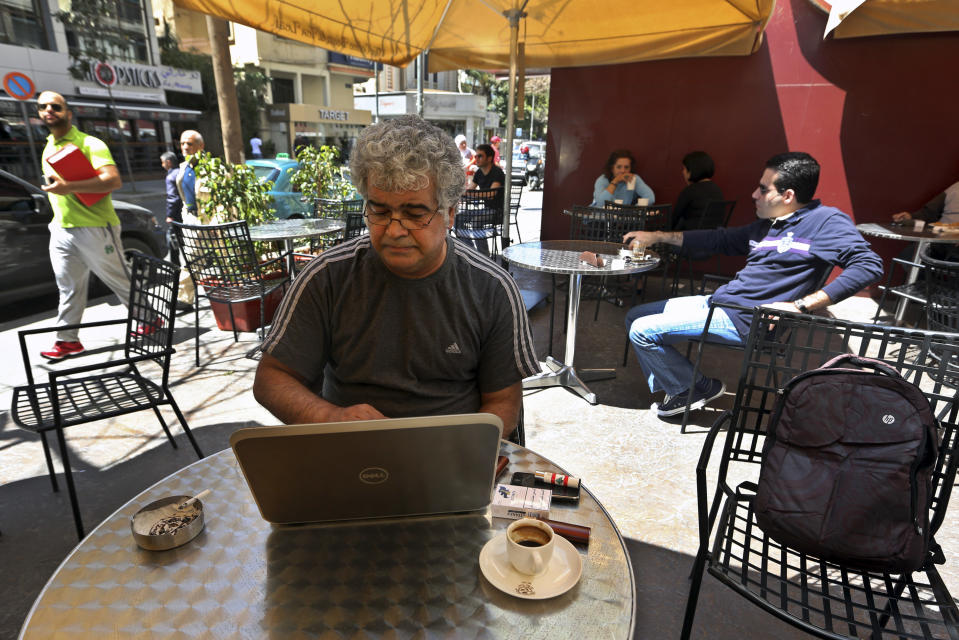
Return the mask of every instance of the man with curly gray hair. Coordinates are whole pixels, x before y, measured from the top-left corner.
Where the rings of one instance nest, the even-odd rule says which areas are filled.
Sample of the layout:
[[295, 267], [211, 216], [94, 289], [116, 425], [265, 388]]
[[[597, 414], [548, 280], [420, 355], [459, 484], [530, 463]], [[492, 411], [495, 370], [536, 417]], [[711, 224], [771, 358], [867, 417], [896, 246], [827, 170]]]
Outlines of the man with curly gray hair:
[[507, 435], [517, 424], [522, 398], [522, 379], [539, 372], [524, 304], [514, 281], [502, 268], [448, 235], [465, 182], [460, 155], [449, 136], [419, 117], [406, 116], [373, 124], [362, 133], [351, 156], [351, 176], [364, 201], [368, 233], [323, 253], [298, 274], [277, 312], [256, 375], [253, 394], [261, 404], [286, 423], [306, 423], [481, 412], [500, 416]]

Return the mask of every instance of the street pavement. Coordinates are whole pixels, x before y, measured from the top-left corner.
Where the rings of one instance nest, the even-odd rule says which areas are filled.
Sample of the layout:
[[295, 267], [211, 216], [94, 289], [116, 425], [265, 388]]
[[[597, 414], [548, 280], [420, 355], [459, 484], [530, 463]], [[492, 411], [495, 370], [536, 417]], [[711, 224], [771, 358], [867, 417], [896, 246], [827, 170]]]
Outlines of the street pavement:
[[[681, 435], [677, 424], [660, 421], [649, 408], [651, 400], [634, 357], [622, 367], [625, 308], [603, 302], [594, 322], [592, 302], [583, 304], [577, 343], [578, 367], [615, 367], [616, 379], [590, 383], [600, 402], [593, 406], [560, 387], [526, 393], [524, 400], [527, 446], [579, 477], [609, 512], [627, 540], [639, 591], [636, 638], [678, 637], [687, 586], [686, 579], [698, 542], [694, 470], [707, 428], [723, 409], [731, 408], [732, 394], [728, 394], [713, 407], [692, 413], [691, 432]], [[0, 589], [0, 638], [14, 638], [43, 585], [76, 543], [66, 490], [52, 493], [38, 436], [14, 426], [8, 411], [13, 387], [24, 382], [16, 330], [52, 325], [52, 310], [0, 324], [0, 351], [9, 361], [0, 374], [0, 561], [4, 577]], [[172, 448], [150, 412], [71, 428], [66, 434], [85, 523], [89, 529], [151, 485], [196, 459], [171, 412], [164, 410], [180, 448]], [[246, 355], [257, 343], [255, 334], [246, 333], [234, 344], [232, 334], [217, 330], [207, 310], [201, 314], [201, 367], [193, 366], [193, 312], [180, 316], [175, 327], [176, 353], [171, 372], [174, 394], [205, 453], [226, 449], [230, 433], [243, 426], [277, 424], [277, 420], [255, 402], [250, 389], [257, 362]], [[742, 601], [706, 577], [694, 636], [698, 638], [799, 638], [805, 636]], [[119, 348], [119, 338], [100, 328], [81, 335], [89, 353], [69, 362], [78, 365], [107, 357]], [[737, 377], [739, 352], [719, 348], [705, 357], [703, 372], [733, 385]], [[939, 536], [949, 562], [943, 576], [955, 594], [959, 592], [956, 557], [959, 552], [959, 529], [950, 515]], [[523, 240], [538, 240], [542, 192], [525, 193], [519, 215]], [[550, 303], [530, 310], [536, 350], [541, 360], [546, 357]], [[854, 298], [832, 307], [837, 317], [870, 320], [876, 305], [868, 298]], [[122, 317], [125, 309], [113, 298], [92, 301], [84, 321]], [[514, 269], [521, 287], [549, 290], [548, 275]], [[562, 304], [558, 306], [553, 346], [560, 356], [563, 343]], [[65, 365], [36, 363], [38, 375]], [[46, 343], [35, 341], [28, 346], [32, 354]]]

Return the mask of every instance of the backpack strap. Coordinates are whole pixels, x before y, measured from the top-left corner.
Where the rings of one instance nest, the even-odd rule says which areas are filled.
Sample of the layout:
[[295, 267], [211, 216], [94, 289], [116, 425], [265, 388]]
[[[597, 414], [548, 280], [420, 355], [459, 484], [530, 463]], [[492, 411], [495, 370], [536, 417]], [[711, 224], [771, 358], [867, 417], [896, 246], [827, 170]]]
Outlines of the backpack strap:
[[864, 357], [849, 353], [836, 356], [821, 366], [819, 369], [840, 368], [842, 364], [848, 363], [863, 368], [868, 368], [887, 375], [894, 378], [901, 379], [902, 377], [898, 370], [884, 362], [879, 360]]

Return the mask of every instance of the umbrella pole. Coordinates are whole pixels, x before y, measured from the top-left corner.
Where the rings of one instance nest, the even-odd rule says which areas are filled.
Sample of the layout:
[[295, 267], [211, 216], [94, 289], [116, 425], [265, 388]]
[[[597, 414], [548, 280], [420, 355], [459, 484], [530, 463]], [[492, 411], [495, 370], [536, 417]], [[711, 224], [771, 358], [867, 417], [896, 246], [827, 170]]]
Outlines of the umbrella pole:
[[514, 130], [515, 91], [516, 91], [519, 20], [527, 15], [521, 9], [511, 9], [503, 13], [510, 23], [510, 62], [506, 133], [505, 140], [505, 150], [506, 164], [505, 171], [506, 179], [504, 189], [502, 248], [510, 247], [510, 215], [512, 164], [512, 145]]

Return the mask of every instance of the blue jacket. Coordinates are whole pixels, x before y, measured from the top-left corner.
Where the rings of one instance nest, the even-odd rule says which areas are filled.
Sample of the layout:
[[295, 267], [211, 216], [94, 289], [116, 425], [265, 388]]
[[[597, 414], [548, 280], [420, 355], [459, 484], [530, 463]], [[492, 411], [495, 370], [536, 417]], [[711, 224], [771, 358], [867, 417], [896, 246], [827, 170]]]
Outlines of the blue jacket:
[[622, 200], [622, 204], [631, 205], [635, 203], [638, 197], [647, 198], [650, 204], [655, 204], [655, 196], [653, 190], [644, 182], [640, 176], [633, 174], [637, 176], [634, 188], [634, 193], [628, 190], [626, 185], [623, 181], [617, 185], [613, 195], [606, 190], [611, 181], [604, 175], [599, 176], [594, 184], [594, 191], [593, 200], [590, 206], [599, 207], [604, 207], [604, 203], [608, 201], [612, 202], [618, 199]]
[[[758, 220], [746, 226], [708, 230], [691, 230], [683, 233], [683, 252], [735, 255], [747, 255], [746, 265], [731, 282], [719, 288], [712, 296], [713, 301], [753, 307], [772, 302], [783, 301], [791, 302], [808, 294], [826, 271], [837, 265], [844, 269], [837, 278], [822, 288], [833, 303], [850, 296], [879, 279], [883, 272], [883, 261], [870, 247], [846, 214], [833, 207], [824, 206], [816, 199], [784, 220]], [[740, 335], [745, 339], [751, 320], [751, 313], [727, 310]]]

